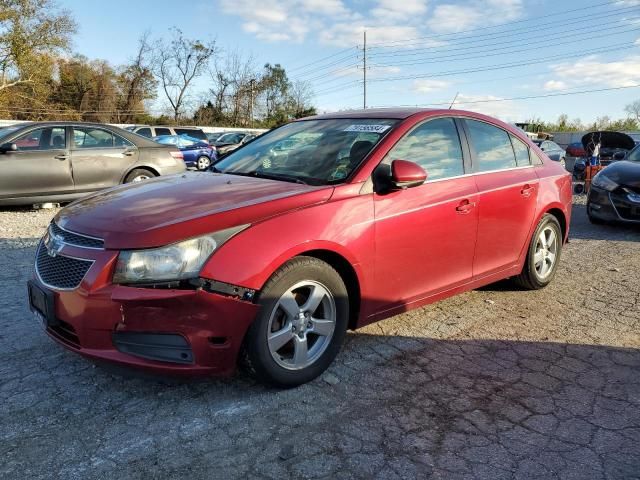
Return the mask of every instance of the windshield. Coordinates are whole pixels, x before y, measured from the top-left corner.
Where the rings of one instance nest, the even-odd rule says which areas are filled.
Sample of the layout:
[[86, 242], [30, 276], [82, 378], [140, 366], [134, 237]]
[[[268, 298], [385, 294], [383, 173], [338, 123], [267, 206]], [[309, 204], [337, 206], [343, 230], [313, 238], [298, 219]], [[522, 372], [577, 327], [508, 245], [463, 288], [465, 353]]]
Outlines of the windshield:
[[0, 138], [1, 138], [19, 129], [22, 125], [14, 125], [12, 126], [8, 126], [0, 128]]
[[628, 154], [626, 160], [636, 162], [640, 162], [640, 145], [638, 145]]
[[397, 121], [390, 119], [360, 119], [349, 119], [306, 120], [291, 123], [267, 133], [229, 155], [215, 165], [215, 171], [231, 174], [259, 176], [318, 185], [343, 182], [361, 162], [364, 158]]

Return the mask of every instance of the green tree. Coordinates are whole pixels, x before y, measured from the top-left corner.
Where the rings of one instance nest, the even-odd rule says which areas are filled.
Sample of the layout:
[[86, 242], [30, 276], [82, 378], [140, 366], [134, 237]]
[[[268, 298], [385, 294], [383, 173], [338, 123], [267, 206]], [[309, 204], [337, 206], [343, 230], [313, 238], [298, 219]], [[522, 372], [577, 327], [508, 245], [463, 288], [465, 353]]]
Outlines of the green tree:
[[41, 65], [45, 55], [51, 55], [68, 48], [71, 36], [76, 30], [76, 25], [74, 21], [66, 10], [59, 10], [53, 0], [0, 0], [0, 92], [8, 89], [26, 84], [34, 84], [39, 80], [38, 69]]

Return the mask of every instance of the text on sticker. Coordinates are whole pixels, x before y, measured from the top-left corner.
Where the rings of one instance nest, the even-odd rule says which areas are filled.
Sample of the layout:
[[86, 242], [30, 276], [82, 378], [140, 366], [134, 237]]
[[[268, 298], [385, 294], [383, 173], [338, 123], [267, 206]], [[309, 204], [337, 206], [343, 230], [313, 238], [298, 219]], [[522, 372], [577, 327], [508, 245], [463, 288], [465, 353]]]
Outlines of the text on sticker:
[[363, 132], [382, 133], [391, 127], [388, 125], [350, 125], [349, 127], [345, 128], [344, 132]]

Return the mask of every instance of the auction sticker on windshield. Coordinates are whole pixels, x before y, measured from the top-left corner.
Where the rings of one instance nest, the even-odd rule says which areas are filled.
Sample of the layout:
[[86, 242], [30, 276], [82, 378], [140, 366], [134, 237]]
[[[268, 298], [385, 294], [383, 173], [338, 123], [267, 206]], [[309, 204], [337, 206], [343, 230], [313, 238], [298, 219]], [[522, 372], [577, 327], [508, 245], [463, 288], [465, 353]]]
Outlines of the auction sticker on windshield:
[[351, 125], [343, 130], [346, 132], [365, 132], [382, 133], [389, 129], [391, 125], [372, 125], [360, 124], [358, 125]]

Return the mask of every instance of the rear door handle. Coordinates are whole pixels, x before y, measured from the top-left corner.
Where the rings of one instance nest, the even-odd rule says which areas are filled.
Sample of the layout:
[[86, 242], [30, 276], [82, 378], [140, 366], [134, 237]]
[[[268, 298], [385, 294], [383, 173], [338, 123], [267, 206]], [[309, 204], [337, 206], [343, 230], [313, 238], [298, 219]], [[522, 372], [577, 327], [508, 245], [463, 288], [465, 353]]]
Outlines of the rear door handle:
[[475, 202], [471, 202], [468, 200], [464, 200], [460, 202], [460, 203], [456, 208], [457, 213], [462, 214], [468, 214], [474, 207], [475, 209]]
[[523, 196], [528, 197], [534, 192], [535, 189], [536, 188], [527, 184], [522, 188], [521, 193]]
[[53, 158], [63, 161], [61, 160], [66, 160], [68, 159], [68, 155], [66, 154], [60, 154], [62, 155], [57, 155]]

